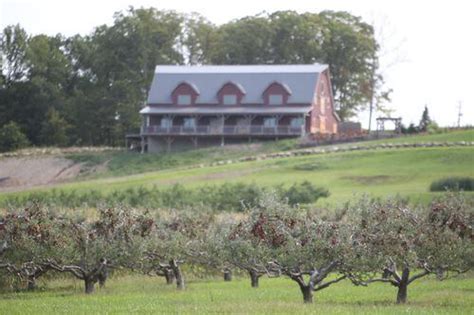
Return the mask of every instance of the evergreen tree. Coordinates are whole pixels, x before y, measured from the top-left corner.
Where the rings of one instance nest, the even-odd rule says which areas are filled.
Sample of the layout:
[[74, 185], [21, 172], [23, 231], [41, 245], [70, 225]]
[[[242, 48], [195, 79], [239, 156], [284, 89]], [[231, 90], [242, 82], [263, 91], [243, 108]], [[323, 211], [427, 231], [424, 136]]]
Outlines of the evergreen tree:
[[422, 132], [426, 132], [428, 126], [432, 121], [429, 116], [428, 108], [429, 107], [425, 106], [419, 125], [418, 129]]

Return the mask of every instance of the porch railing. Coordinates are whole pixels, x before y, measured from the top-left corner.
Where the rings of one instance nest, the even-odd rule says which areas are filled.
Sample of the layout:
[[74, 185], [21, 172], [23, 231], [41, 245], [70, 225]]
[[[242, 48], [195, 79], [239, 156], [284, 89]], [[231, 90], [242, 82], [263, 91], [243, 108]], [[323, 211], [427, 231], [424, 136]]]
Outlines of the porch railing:
[[198, 125], [194, 127], [178, 126], [162, 127], [158, 125], [156, 127], [155, 125], [143, 127], [141, 131], [143, 135], [292, 135], [296, 136], [304, 134], [304, 126], [295, 126], [285, 125], [273, 127], [268, 127], [260, 125], [250, 125], [220, 126], [206, 126]]

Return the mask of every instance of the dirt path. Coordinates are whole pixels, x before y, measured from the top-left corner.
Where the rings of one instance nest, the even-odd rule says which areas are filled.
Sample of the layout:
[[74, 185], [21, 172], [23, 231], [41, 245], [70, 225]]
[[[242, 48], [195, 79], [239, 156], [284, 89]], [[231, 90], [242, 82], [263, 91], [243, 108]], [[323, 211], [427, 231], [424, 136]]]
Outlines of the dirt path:
[[19, 157], [4, 158], [0, 159], [0, 192], [18, 191], [33, 187], [53, 184], [76, 178], [82, 170], [82, 163], [76, 163], [63, 157], [55, 156], [44, 156], [42, 157]]

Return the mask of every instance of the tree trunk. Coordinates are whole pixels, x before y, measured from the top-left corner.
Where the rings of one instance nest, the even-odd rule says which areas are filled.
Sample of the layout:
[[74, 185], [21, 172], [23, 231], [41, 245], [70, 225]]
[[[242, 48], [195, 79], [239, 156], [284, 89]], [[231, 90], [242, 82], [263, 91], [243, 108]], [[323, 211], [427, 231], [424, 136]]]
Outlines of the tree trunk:
[[185, 289], [185, 284], [184, 279], [179, 266], [175, 260], [174, 259], [170, 261], [170, 265], [176, 279], [176, 283], [177, 287], [178, 290], [182, 290]]
[[86, 279], [84, 280], [85, 284], [85, 292], [86, 294], [90, 294], [94, 292], [94, 286], [95, 284], [93, 280], [91, 279]]
[[313, 291], [311, 286], [309, 285], [301, 286], [300, 284], [300, 288], [303, 295], [304, 303], [313, 303]]
[[223, 277], [224, 275], [224, 281], [229, 282], [227, 281], [232, 281], [232, 271], [229, 269], [225, 269], [224, 272]]
[[108, 271], [106, 267], [105, 266], [102, 272], [98, 274], [98, 280], [100, 288], [104, 288], [105, 286], [106, 281], [108, 278]]
[[407, 299], [407, 293], [408, 285], [410, 270], [407, 265], [405, 265], [404, 270], [403, 268], [401, 279], [398, 286], [397, 301], [397, 303], [401, 304], [406, 303]]
[[397, 299], [397, 303], [400, 304], [406, 303], [407, 299], [407, 291], [408, 285], [405, 283], [400, 283], [400, 285], [398, 287]]
[[166, 268], [165, 268], [163, 272], [166, 280], [166, 282], [168, 285], [173, 284], [175, 278], [173, 270]]
[[259, 286], [259, 277], [258, 273], [252, 270], [248, 272], [250, 273], [249, 274], [251, 279], [251, 287], [254, 288], [258, 288]]
[[27, 277], [27, 290], [31, 291], [36, 289], [36, 277], [33, 275], [31, 275]]

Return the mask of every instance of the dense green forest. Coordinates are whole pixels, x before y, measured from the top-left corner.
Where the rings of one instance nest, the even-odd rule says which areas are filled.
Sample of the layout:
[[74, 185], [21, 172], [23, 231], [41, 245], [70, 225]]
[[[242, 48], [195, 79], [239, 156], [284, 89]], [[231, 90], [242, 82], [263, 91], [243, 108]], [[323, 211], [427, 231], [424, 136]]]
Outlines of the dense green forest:
[[67, 37], [60, 35], [29, 34], [19, 25], [8, 26], [2, 32], [0, 39], [0, 58], [2, 70], [0, 76], [0, 150], [10, 150], [30, 144], [37, 146], [100, 145], [122, 145], [125, 133], [139, 129], [140, 123], [139, 110], [146, 100], [147, 92], [156, 64], [287, 64], [319, 62], [329, 64], [338, 113], [343, 120], [352, 117], [374, 100], [387, 98], [387, 91], [382, 90], [383, 78], [378, 70], [378, 54], [379, 46], [374, 37], [373, 27], [357, 17], [345, 12], [327, 11], [301, 14], [291, 11], [283, 11], [246, 17], [217, 26], [198, 14], [183, 14], [172, 11], [162, 11], [152, 8], [129, 9], [115, 14], [113, 25], [98, 25], [90, 34]]

